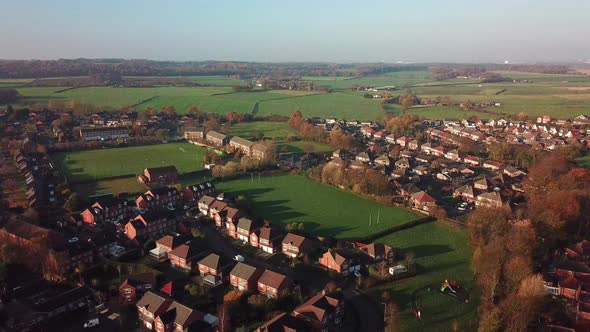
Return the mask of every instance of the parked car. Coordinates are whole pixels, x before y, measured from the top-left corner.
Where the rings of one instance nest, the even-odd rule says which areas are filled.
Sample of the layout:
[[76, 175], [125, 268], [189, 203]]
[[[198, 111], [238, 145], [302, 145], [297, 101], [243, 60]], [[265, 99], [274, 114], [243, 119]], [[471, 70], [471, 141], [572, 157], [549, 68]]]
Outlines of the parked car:
[[358, 271], [354, 271], [353, 273], [355, 277], [356, 276], [358, 278], [359, 278], [363, 275]]
[[234, 261], [239, 262], [244, 262], [245, 259], [244, 256], [240, 255], [237, 255], [233, 257]]
[[83, 326], [85, 328], [91, 328], [96, 327], [100, 324], [99, 319], [100, 318], [93, 318], [95, 319], [91, 319], [85, 322]]

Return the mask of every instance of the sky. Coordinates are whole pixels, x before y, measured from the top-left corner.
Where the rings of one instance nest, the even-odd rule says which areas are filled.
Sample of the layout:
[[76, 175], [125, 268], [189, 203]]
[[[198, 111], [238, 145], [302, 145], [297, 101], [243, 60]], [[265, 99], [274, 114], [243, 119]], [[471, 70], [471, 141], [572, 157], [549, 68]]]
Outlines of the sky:
[[398, 62], [556, 62], [590, 61], [590, 0], [374, 0], [370, 1], [328, 0], [208, 0], [0, 0], [2, 11], [0, 22], [0, 59], [117, 58], [168, 60], [225, 60], [271, 62]]

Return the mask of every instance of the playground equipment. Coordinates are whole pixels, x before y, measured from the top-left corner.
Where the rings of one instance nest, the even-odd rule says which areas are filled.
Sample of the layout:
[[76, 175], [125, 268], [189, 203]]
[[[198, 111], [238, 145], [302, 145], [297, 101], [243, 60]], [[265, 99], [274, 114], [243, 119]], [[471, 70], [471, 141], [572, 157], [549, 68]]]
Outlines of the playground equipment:
[[470, 299], [470, 294], [468, 290], [467, 290], [455, 281], [451, 280], [445, 279], [440, 289], [441, 293], [454, 297], [463, 302], [468, 303]]

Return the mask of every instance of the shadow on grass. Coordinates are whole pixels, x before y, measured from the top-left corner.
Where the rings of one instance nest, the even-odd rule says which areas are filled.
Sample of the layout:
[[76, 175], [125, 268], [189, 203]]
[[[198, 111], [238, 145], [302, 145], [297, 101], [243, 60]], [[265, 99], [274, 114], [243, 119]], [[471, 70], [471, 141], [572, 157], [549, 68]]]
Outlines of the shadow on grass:
[[450, 246], [446, 245], [418, 245], [416, 246], [409, 247], [403, 250], [405, 252], [409, 252], [414, 253], [416, 258], [421, 258], [433, 256], [442, 254], [454, 251]]

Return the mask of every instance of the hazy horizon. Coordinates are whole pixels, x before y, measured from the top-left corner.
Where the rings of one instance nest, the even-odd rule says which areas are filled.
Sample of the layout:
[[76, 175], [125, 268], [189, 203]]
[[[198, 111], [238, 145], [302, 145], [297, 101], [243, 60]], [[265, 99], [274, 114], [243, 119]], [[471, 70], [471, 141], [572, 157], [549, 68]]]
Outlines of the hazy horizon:
[[0, 59], [38, 59], [113, 58], [181, 61], [314, 62], [354, 63], [399, 62], [427, 63], [438, 62], [454, 63], [551, 62], [589, 62], [590, 46], [583, 36], [590, 34], [590, 22], [587, 18], [590, 2], [579, 0], [565, 0], [557, 4], [548, 0], [502, 0], [491, 3], [476, 3], [466, 0], [427, 0], [411, 3], [378, 0], [368, 4], [350, 1], [323, 1], [319, 3], [306, 0], [293, 3], [276, 3], [266, 0], [233, 3], [227, 0], [214, 3], [201, 1], [151, 2], [131, 0], [120, 3], [116, 1], [82, 2], [71, 0], [42, 1], [20, 0], [3, 5], [6, 14], [0, 22]]

